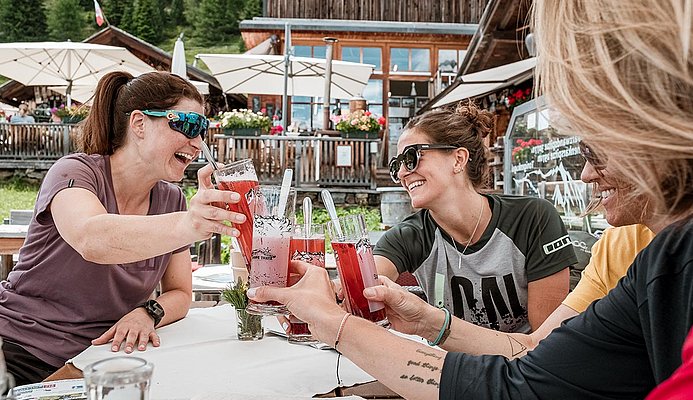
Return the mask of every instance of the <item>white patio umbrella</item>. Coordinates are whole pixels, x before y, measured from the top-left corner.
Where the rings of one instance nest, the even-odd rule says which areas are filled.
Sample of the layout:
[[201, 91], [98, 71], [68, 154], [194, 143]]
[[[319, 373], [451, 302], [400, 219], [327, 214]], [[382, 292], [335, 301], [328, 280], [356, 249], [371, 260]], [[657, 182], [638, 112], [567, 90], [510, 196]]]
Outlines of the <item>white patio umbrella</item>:
[[[84, 104], [89, 104], [93, 101], [93, 97], [95, 92], [96, 86], [92, 86], [78, 85], [80, 86], [73, 85], [71, 89], [70, 98]], [[67, 94], [67, 86], [49, 86], [48, 89], [66, 96]]]
[[71, 101], [72, 86], [91, 86], [96, 87], [99, 79], [108, 72], [119, 70], [129, 72], [135, 76], [154, 70], [153, 68], [132, 54], [126, 48], [104, 45], [70, 41], [66, 42], [34, 42], [0, 43], [0, 74], [28, 86], [65, 86], [69, 105]]
[[[284, 95], [284, 56], [278, 55], [226, 54], [199, 54], [198, 56], [206, 65], [219, 82], [226, 93], [242, 93]], [[322, 59], [297, 57], [290, 57], [288, 76], [289, 80], [287, 90], [288, 96], [307, 96], [320, 97], [324, 95], [324, 81], [326, 60]], [[361, 95], [374, 69], [374, 65], [339, 61], [332, 61], [331, 98], [347, 99], [357, 95]]]
[[189, 81], [203, 94], [209, 94], [209, 85], [205, 82], [190, 80], [187, 74], [187, 65], [185, 57], [185, 52], [183, 40], [182, 41], [183, 35], [181, 32], [174, 45], [171, 67], [171, 73], [175, 74]]
[[431, 107], [434, 108], [473, 97], [484, 95], [514, 84], [518, 78], [523, 79], [536, 65], [536, 57], [531, 58], [489, 69], [461, 76], [458, 82], [455, 83], [455, 87], [444, 96], [437, 100]]

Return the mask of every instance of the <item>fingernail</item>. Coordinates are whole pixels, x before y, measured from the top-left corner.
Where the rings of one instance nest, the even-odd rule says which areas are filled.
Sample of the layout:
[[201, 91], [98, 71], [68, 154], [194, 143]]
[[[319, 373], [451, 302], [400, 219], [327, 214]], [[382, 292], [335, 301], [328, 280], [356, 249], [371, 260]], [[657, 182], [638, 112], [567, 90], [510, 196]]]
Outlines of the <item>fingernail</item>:
[[285, 322], [283, 322], [282, 325], [283, 329], [286, 331], [288, 330], [289, 324]]
[[119, 346], [112, 346], [111, 350], [115, 352], [117, 352], [119, 348], [117, 347]]
[[377, 293], [375, 289], [371, 287], [367, 288], [365, 288], [363, 293], [365, 297], [366, 296], [371, 296], [371, 297], [376, 295]]
[[132, 347], [128, 346], [127, 346], [125, 350], [126, 353], [128, 353], [132, 352]]
[[236, 202], [240, 200], [240, 194], [235, 192], [234, 191], [231, 195], [231, 200]]
[[246, 218], [243, 214], [239, 214], [235, 216], [235, 221], [240, 223], [245, 222]]
[[139, 348], [140, 352], [141, 351], [145, 350], [145, 346], [144, 345], [140, 345]]
[[251, 288], [247, 290], [247, 296], [250, 298], [254, 298], [256, 294], [256, 288]]

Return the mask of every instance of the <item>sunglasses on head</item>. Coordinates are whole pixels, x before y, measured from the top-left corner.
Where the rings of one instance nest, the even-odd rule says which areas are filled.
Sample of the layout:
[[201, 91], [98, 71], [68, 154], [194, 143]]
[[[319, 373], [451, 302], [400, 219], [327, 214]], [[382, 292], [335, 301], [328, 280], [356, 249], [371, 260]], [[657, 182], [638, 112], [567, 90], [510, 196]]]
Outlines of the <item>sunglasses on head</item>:
[[587, 144], [583, 141], [579, 141], [579, 149], [582, 157], [596, 170], [601, 170], [606, 169], [606, 163], [608, 160], [605, 155], [595, 153], [593, 149]]
[[442, 144], [415, 144], [404, 147], [402, 153], [397, 156], [392, 158], [389, 163], [389, 171], [392, 181], [396, 183], [400, 183], [400, 179], [398, 177], [398, 173], [402, 165], [404, 165], [405, 169], [410, 172], [414, 171], [417, 167], [423, 150], [432, 150], [436, 149], [443, 150], [450, 150], [458, 148], [457, 146], [446, 145]]
[[209, 126], [209, 122], [205, 116], [194, 112], [185, 112], [173, 110], [140, 110], [144, 114], [153, 117], [164, 117], [168, 119], [168, 123], [170, 128], [182, 134], [188, 138], [193, 139], [200, 135], [202, 140], [204, 140]]

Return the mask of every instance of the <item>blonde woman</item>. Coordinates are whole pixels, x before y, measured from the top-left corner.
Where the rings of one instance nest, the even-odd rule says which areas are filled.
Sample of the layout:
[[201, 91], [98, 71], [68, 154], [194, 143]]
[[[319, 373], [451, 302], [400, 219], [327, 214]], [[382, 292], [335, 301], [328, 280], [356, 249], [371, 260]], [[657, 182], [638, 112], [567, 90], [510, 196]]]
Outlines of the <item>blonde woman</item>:
[[[585, 312], [561, 325], [526, 356], [509, 361], [504, 356], [475, 356], [438, 350], [394, 336], [366, 321], [346, 314], [335, 303], [326, 272], [300, 263], [293, 266], [305, 276], [292, 288], [260, 288], [249, 293], [256, 301], [277, 300], [287, 305], [292, 312], [311, 326], [311, 331], [321, 340], [334, 345], [341, 353], [407, 399], [504, 398], [577, 398], [582, 399], [641, 398], [666, 379], [682, 364], [682, 346], [693, 322], [690, 302], [693, 297], [693, 94], [693, 0], [606, 0], [585, 2], [580, 0], [534, 0], [534, 31], [538, 38], [538, 89], [563, 118], [559, 126], [567, 134], [578, 132], [589, 147], [593, 161], [612, 175], [612, 185], [601, 189], [605, 201], [618, 202], [653, 216], [648, 226], [660, 233], [638, 256], [625, 276], [607, 296], [591, 304]], [[645, 203], [636, 203], [644, 195]]]

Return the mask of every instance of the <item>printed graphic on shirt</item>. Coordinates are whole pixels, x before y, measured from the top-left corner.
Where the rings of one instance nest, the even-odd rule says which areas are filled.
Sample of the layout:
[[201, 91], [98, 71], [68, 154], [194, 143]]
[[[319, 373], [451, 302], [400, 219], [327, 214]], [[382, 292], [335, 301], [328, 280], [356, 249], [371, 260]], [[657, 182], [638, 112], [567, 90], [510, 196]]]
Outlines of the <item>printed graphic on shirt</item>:
[[[440, 231], [436, 232], [431, 256], [414, 273], [426, 292], [434, 296], [434, 304], [443, 304], [456, 316], [474, 324], [497, 330], [508, 332], [526, 332], [530, 329], [527, 311], [527, 279], [525, 267], [525, 258], [506, 235], [497, 230], [492, 236], [487, 246], [472, 254], [461, 255], [454, 247], [444, 240]], [[441, 300], [440, 289], [435, 290], [435, 279], [430, 278], [430, 269], [436, 269], [436, 276], [446, 275]]]

